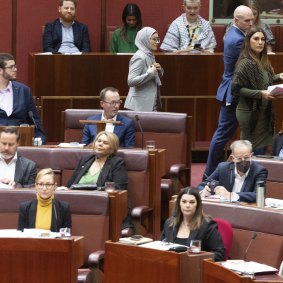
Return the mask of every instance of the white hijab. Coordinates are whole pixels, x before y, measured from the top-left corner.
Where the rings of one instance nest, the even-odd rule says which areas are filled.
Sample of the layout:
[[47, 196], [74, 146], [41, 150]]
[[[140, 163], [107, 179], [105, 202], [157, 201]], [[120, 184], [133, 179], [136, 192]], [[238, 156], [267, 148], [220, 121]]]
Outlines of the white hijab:
[[[153, 28], [151, 27], [145, 27], [138, 31], [135, 40], [135, 45], [138, 47], [139, 51], [143, 52], [146, 56], [146, 61], [148, 65], [149, 66], [155, 63], [155, 57], [151, 49], [150, 48], [150, 39], [153, 34], [158, 32]], [[158, 74], [156, 74], [155, 79], [157, 84], [161, 86], [161, 82], [159, 78]]]

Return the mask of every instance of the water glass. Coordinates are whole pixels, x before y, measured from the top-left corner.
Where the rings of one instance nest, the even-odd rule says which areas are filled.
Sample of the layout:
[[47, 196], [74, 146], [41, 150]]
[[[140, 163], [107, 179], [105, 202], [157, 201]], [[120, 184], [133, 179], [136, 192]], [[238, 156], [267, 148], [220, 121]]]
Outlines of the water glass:
[[109, 193], [112, 192], [114, 192], [115, 188], [115, 182], [105, 182], [105, 191]]
[[155, 149], [155, 141], [153, 140], [147, 140], [146, 143], [146, 149], [151, 150]]
[[201, 240], [191, 240], [190, 245], [189, 251], [192, 253], [200, 253], [201, 251]]

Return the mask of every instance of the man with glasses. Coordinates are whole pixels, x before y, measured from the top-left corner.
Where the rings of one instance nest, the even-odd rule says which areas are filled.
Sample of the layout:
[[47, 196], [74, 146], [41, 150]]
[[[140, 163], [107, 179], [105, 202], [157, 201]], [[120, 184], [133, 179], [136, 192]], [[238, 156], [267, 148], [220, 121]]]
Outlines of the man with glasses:
[[[246, 140], [239, 140], [233, 142], [231, 145], [232, 152], [230, 158], [232, 162], [224, 162], [220, 163], [214, 172], [198, 186], [202, 197], [208, 197], [214, 193], [220, 197], [220, 199], [235, 201], [250, 202], [256, 202], [256, 190], [257, 182], [261, 181], [266, 182], [268, 172], [263, 166], [251, 160], [252, 154], [252, 144]], [[214, 183], [215, 187], [210, 186]]]
[[[120, 121], [121, 125], [116, 126], [107, 122], [105, 130], [111, 132], [115, 133], [119, 139], [120, 147], [125, 147], [127, 148], [135, 146], [135, 133], [134, 124], [132, 120], [118, 113], [120, 106], [122, 102], [120, 98], [119, 92], [116, 88], [108, 87], [101, 90], [100, 95], [100, 104], [103, 111], [101, 114], [95, 115], [88, 118], [88, 120], [107, 120]], [[83, 134], [82, 143], [87, 145], [93, 142], [97, 133], [97, 129], [96, 125], [85, 125], [83, 130]]]
[[44, 145], [46, 141], [46, 136], [35, 105], [34, 100], [32, 96], [30, 88], [25, 85], [15, 81], [17, 76], [17, 67], [15, 63], [14, 57], [10, 54], [6, 53], [0, 53], [0, 126], [19, 126], [22, 124], [35, 124], [35, 136], [41, 138]]
[[9, 126], [2, 129], [0, 133], [0, 188], [28, 187], [33, 186], [35, 182], [36, 172], [36, 164], [32, 161], [19, 155], [17, 152], [17, 149], [19, 145], [20, 135], [18, 128], [13, 126]]

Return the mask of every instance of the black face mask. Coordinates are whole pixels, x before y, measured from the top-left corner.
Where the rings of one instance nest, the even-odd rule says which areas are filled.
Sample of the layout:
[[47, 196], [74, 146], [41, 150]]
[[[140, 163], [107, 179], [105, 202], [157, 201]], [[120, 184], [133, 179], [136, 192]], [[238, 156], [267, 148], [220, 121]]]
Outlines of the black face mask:
[[234, 164], [236, 164], [236, 168], [238, 172], [239, 171], [245, 174], [249, 169], [250, 167], [251, 162], [249, 161], [245, 161], [243, 160]]

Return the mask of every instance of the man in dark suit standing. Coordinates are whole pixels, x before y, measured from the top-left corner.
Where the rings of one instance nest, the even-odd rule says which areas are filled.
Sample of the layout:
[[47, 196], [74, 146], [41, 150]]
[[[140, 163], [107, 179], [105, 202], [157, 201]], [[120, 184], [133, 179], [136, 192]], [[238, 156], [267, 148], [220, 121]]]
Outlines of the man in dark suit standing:
[[32, 96], [30, 88], [25, 85], [15, 81], [17, 76], [17, 67], [14, 59], [12, 55], [7, 53], [0, 53], [0, 126], [19, 126], [22, 124], [35, 124], [35, 136], [41, 138], [44, 145], [46, 141], [46, 138], [44, 130]]
[[59, 10], [60, 18], [50, 23], [46, 23], [43, 36], [43, 48], [44, 52], [61, 53], [91, 52], [90, 43], [88, 29], [86, 25], [74, 20], [75, 19], [77, 4], [77, 0], [59, 0]]
[[[118, 113], [120, 106], [122, 102], [120, 98], [119, 92], [116, 88], [108, 87], [101, 90], [100, 95], [100, 105], [103, 110], [102, 114], [95, 115], [87, 118], [90, 120], [107, 120], [120, 121], [121, 125], [116, 126], [107, 122], [105, 130], [112, 132], [117, 135], [119, 139], [119, 143], [120, 147], [124, 147], [128, 148], [131, 147], [135, 147], [135, 131], [134, 124], [132, 120]], [[87, 145], [93, 142], [97, 133], [97, 129], [96, 125], [85, 125], [83, 130], [83, 134], [82, 143]]]
[[17, 152], [18, 144], [19, 146], [20, 134], [18, 128], [14, 126], [9, 126], [2, 129], [0, 133], [0, 188], [7, 185], [11, 188], [20, 187], [28, 187], [33, 186], [35, 182], [36, 172], [36, 164], [32, 161], [26, 158], [20, 156]]
[[236, 8], [234, 12], [234, 23], [232, 27], [225, 36], [224, 41], [224, 72], [221, 84], [218, 89], [216, 99], [221, 102], [221, 107], [219, 117], [218, 126], [211, 141], [209, 151], [206, 168], [204, 174], [204, 179], [210, 175], [211, 175], [221, 160], [224, 147], [228, 141], [232, 137], [235, 132], [237, 127], [236, 110], [237, 105], [233, 98], [231, 91], [232, 78], [235, 70], [235, 66], [239, 56], [246, 32], [250, 29], [253, 24], [254, 17], [252, 11], [249, 7], [241, 5]]
[[252, 144], [246, 140], [241, 140], [237, 141], [234, 141], [231, 145], [232, 152], [231, 157], [232, 162], [221, 162], [216, 169], [206, 180], [199, 184], [198, 188], [202, 197], [210, 196], [212, 191], [211, 188], [211, 182], [217, 182], [217, 185], [214, 190], [216, 195], [218, 195], [222, 198], [227, 200], [249, 202], [256, 202], [256, 187], [258, 181], [266, 182], [268, 172], [264, 167], [257, 163], [251, 161], [252, 153]]

